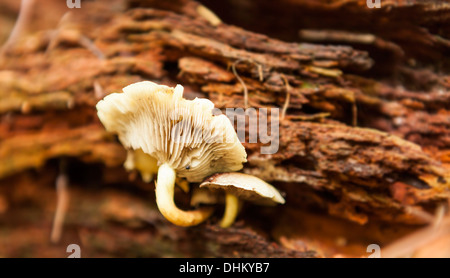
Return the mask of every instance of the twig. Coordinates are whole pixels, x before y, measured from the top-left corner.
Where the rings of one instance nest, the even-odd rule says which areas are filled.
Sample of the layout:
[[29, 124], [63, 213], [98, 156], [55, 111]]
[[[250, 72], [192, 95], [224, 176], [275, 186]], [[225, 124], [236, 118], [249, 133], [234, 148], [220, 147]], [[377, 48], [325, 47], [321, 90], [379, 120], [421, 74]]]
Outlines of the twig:
[[12, 30], [7, 40], [4, 44], [0, 50], [0, 56], [4, 55], [4, 54], [8, 49], [10, 47], [15, 43], [16, 43], [18, 39], [22, 34], [31, 17], [31, 12], [32, 14], [34, 4], [34, 0], [22, 0], [21, 3], [18, 17]]
[[48, 53], [56, 47], [59, 43], [65, 39], [76, 42], [81, 46], [88, 50], [101, 60], [105, 60], [105, 55], [95, 44], [91, 39], [84, 35], [72, 30], [72, 35], [75, 34], [75, 39], [72, 37], [66, 35], [65, 32], [70, 32], [70, 29], [66, 29], [67, 24], [70, 20], [71, 16], [71, 12], [66, 12], [61, 18], [59, 22], [56, 30], [52, 30], [50, 34], [51, 39], [46, 49], [46, 53]]
[[291, 115], [287, 116], [288, 119], [293, 121], [297, 120], [304, 121], [313, 121], [318, 119], [322, 119], [330, 116], [330, 113], [328, 112], [321, 112], [323, 113], [318, 113], [310, 115]]
[[105, 97], [106, 94], [101, 85], [96, 79], [93, 84], [94, 90], [94, 94], [96, 98], [97, 99], [99, 100]]
[[244, 91], [244, 108], [247, 109], [248, 107], [248, 90], [244, 82], [241, 77], [237, 74], [236, 68], [236, 64], [242, 60], [238, 60], [232, 64], [232, 71], [233, 73], [236, 77], [242, 86]]
[[66, 171], [66, 165], [67, 161], [63, 158], [60, 162], [60, 172], [56, 180], [56, 184], [57, 202], [55, 214], [50, 239], [52, 243], [58, 243], [61, 237], [63, 225], [69, 201], [69, 197], [67, 188], [68, 186], [68, 179]]
[[197, 8], [197, 13], [206, 20], [213, 26], [217, 26], [222, 23], [221, 19], [213, 12], [209, 9], [203, 5], [200, 4]]
[[388, 41], [369, 33], [358, 33], [339, 30], [324, 30], [304, 29], [299, 31], [299, 36], [304, 40], [312, 42], [327, 42], [338, 43], [355, 44], [374, 45], [374, 46], [389, 50], [396, 54], [399, 58], [405, 56], [404, 50], [400, 46], [395, 43]]
[[357, 125], [357, 118], [358, 114], [356, 101], [355, 99], [352, 104], [352, 124], [355, 128]]
[[444, 205], [440, 205], [437, 209], [435, 215], [435, 216], [432, 222], [432, 225], [437, 228], [437, 227], [441, 226], [444, 219], [445, 218], [446, 210]]
[[433, 223], [435, 220], [435, 216], [425, 211], [416, 208], [411, 206], [407, 206], [405, 209], [405, 211], [406, 213], [414, 216], [423, 220], [428, 223]]
[[262, 66], [259, 64], [251, 60], [247, 59], [238, 59], [231, 66], [233, 74], [234, 74], [240, 83], [243, 87], [244, 93], [244, 106], [247, 110], [248, 106], [248, 91], [247, 87], [242, 79], [238, 74], [236, 70], [236, 65], [240, 63], [241, 62], [249, 62], [257, 66], [258, 70], [259, 80], [261, 82], [263, 81], [263, 77]]
[[450, 222], [450, 216], [445, 216], [446, 207], [442, 206], [438, 207], [434, 216], [425, 212], [409, 207], [407, 208], [408, 212], [417, 216], [423, 219], [429, 223], [426, 227], [419, 230], [396, 241], [383, 249], [381, 255], [386, 258], [390, 258], [412, 256], [421, 248], [425, 247], [435, 240], [449, 234]]
[[290, 100], [290, 86], [288, 81], [284, 74], [281, 74], [281, 76], [283, 79], [285, 83], [286, 89], [286, 97], [285, 102], [283, 106], [281, 115], [281, 119], [284, 119], [286, 114], [286, 112], [288, 108]]

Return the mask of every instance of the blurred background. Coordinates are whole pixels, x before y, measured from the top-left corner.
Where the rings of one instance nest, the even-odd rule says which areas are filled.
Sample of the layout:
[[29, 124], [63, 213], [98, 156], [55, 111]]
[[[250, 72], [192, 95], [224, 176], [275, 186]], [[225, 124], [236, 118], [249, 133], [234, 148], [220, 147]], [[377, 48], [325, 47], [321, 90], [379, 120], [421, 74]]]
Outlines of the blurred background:
[[[448, 215], [450, 175], [450, 67], [450, 4], [437, 0], [380, 0], [380, 8], [369, 8], [365, 0], [200, 1], [180, 0], [174, 1], [100, 0], [80, 1], [80, 8], [70, 8], [67, 1], [1, 0], [0, 8], [0, 257], [68, 257], [75, 251], [66, 249], [71, 244], [78, 244], [82, 257], [369, 257], [368, 246], [374, 244], [381, 247], [381, 257], [450, 257], [450, 219]], [[103, 97], [141, 79], [171, 86], [183, 84], [186, 98], [207, 97], [219, 108], [245, 107], [243, 93], [249, 93], [249, 107], [277, 107], [283, 111], [280, 127], [280, 150], [269, 156], [258, 153], [262, 144], [244, 143], [249, 159], [243, 171], [266, 180], [282, 191], [286, 199], [285, 206], [263, 207], [246, 204], [234, 225], [226, 230], [217, 226], [223, 210], [219, 205], [212, 218], [205, 223], [191, 228], [177, 227], [165, 220], [156, 208], [154, 197], [154, 183], [144, 183], [137, 172], [127, 172], [123, 166], [127, 153], [114, 135], [106, 132], [97, 117], [95, 106]], [[180, 207], [189, 208], [190, 195], [177, 189], [175, 198]]]

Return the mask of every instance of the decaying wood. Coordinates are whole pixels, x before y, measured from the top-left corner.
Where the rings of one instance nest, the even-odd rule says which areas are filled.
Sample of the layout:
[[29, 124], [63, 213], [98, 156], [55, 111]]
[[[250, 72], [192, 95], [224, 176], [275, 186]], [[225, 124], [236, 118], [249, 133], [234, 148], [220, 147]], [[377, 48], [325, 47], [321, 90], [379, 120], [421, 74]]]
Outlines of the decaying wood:
[[[239, 222], [231, 229], [222, 229], [211, 222], [201, 226], [188, 229], [173, 225], [162, 217], [156, 208], [151, 187], [139, 189], [128, 184], [129, 188], [115, 189], [111, 188], [103, 192], [88, 190], [91, 194], [86, 194], [84, 186], [73, 179], [68, 189], [70, 196], [70, 204], [63, 231], [62, 240], [51, 245], [49, 236], [52, 225], [51, 213], [56, 206], [55, 192], [49, 184], [53, 183], [52, 179], [56, 178], [56, 172], [50, 168], [43, 168], [39, 174], [26, 171], [20, 175], [12, 176], [2, 181], [1, 192], [3, 203], [2, 213], [7, 212], [2, 219], [9, 224], [0, 241], [3, 255], [33, 257], [67, 257], [66, 248], [69, 244], [78, 244], [81, 248], [83, 257], [123, 257], [125, 253], [132, 257], [268, 257], [313, 257], [317, 255], [312, 251], [297, 251], [269, 241], [268, 231], [260, 231], [255, 224]], [[138, 198], [136, 193], [145, 194], [149, 199]], [[20, 246], [10, 243], [18, 240], [23, 242]], [[11, 191], [6, 183], [15, 185]], [[40, 200], [34, 198], [35, 193], [40, 195]], [[45, 178], [42, 172], [46, 173]]]
[[[243, 171], [257, 176], [275, 185], [286, 195], [286, 208], [273, 209], [285, 215], [280, 223], [253, 222], [245, 215], [256, 215], [255, 209], [247, 209], [235, 227], [228, 230], [219, 229], [215, 221], [190, 229], [174, 227], [163, 221], [152, 204], [151, 188], [147, 199], [129, 195], [127, 200], [118, 198], [116, 193], [101, 197], [81, 183], [71, 198], [87, 199], [83, 212], [77, 212], [79, 205], [70, 204], [68, 225], [85, 246], [98, 244], [98, 248], [88, 249], [92, 256], [120, 256], [119, 250], [126, 249], [130, 256], [274, 256], [279, 257], [332, 255], [328, 249], [306, 244], [298, 247], [281, 223], [298, 222], [308, 218], [306, 211], [316, 211], [366, 225], [380, 222], [395, 225], [425, 224], [420, 212], [433, 213], [438, 208], [446, 205], [450, 195], [450, 113], [450, 86], [447, 68], [448, 60], [443, 55], [450, 50], [445, 31], [435, 26], [449, 21], [450, 11], [445, 4], [413, 2], [410, 7], [393, 0], [382, 9], [371, 10], [361, 5], [362, 1], [282, 1], [296, 12], [301, 8], [319, 14], [334, 14], [328, 20], [312, 19], [308, 29], [317, 31], [301, 32], [304, 38], [317, 42], [289, 42], [210, 19], [208, 13], [198, 12], [199, 4], [193, 1], [176, 1], [169, 3], [115, 1], [108, 7], [101, 1], [83, 3], [86, 7], [57, 18], [58, 25], [25, 34], [13, 47], [9, 46], [0, 59], [0, 173], [1, 201], [15, 203], [13, 184], [26, 184], [31, 169], [40, 169], [36, 175], [42, 176], [55, 169], [54, 160], [68, 157], [87, 168], [103, 169], [99, 173], [86, 175], [101, 185], [130, 184], [146, 187], [136, 176], [131, 181], [122, 166], [127, 153], [113, 135], [106, 132], [96, 116], [95, 104], [107, 94], [120, 91], [125, 86], [140, 80], [151, 80], [168, 85], [183, 84], [186, 98], [207, 97], [219, 108], [244, 108], [244, 90], [248, 93], [249, 108], [287, 108], [285, 117], [280, 120], [278, 151], [271, 155], [260, 154], [261, 143], [244, 143], [249, 159]], [[362, 24], [350, 32], [355, 22], [342, 18], [359, 12], [372, 20], [374, 29]], [[114, 220], [113, 230], [107, 233], [99, 223], [127, 213], [124, 219]], [[108, 218], [96, 204], [96, 197], [111, 203]], [[418, 22], [394, 21], [414, 9], [411, 18], [424, 17]], [[115, 246], [91, 241], [123, 237]], [[334, 31], [326, 24], [333, 19], [343, 23], [340, 31]], [[149, 246], [134, 252], [126, 241]], [[378, 56], [385, 51], [397, 59], [386, 61]], [[37, 182], [30, 190], [37, 193], [47, 182]], [[442, 65], [430, 68], [430, 58], [441, 59]], [[347, 8], [343, 14], [335, 10], [344, 2]], [[17, 211], [7, 205], [2, 214]], [[263, 0], [257, 11], [271, 5]], [[391, 68], [379, 78], [377, 70]], [[393, 35], [406, 36], [410, 41], [404, 42]], [[287, 10], [280, 4], [273, 14]], [[112, 168], [120, 174], [108, 177]], [[140, 228], [129, 228], [129, 221], [135, 224]], [[39, 209], [51, 211], [49, 204]], [[9, 250], [2, 255], [18, 255]], [[286, 18], [276, 24], [286, 24]], [[385, 18], [391, 22], [387, 29]], [[431, 34], [440, 31], [444, 35]]]

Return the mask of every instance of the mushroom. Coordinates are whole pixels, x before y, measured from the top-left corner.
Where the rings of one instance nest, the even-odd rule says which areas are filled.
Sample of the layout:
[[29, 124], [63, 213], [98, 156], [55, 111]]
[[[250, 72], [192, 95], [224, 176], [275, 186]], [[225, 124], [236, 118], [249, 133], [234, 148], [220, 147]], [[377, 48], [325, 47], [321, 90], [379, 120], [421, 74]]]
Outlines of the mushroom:
[[[148, 183], [152, 181], [154, 176], [158, 171], [158, 161], [153, 157], [143, 152], [141, 148], [136, 150], [127, 150], [127, 157], [124, 163], [124, 167], [129, 171], [136, 169], [140, 174], [144, 182]], [[177, 176], [175, 184], [179, 186], [185, 193], [189, 193], [189, 183], [185, 180]]]
[[135, 150], [127, 150], [127, 157], [124, 166], [128, 171], [135, 169], [139, 172], [141, 176], [143, 181], [147, 182], [147, 183], [152, 181], [154, 176], [158, 171], [157, 160], [153, 157], [145, 153], [140, 148]]
[[[147, 81], [132, 84], [123, 88], [123, 93], [113, 93], [107, 96], [97, 104], [98, 117], [108, 131], [116, 133], [123, 146], [135, 154], [140, 152], [153, 158], [157, 161], [157, 178], [155, 192], [157, 205], [161, 213], [171, 222], [177, 225], [184, 226], [196, 225], [207, 219], [212, 213], [212, 208], [201, 208], [197, 210], [184, 211], [178, 208], [174, 201], [174, 185], [177, 176], [186, 178], [190, 182], [200, 182], [207, 176], [220, 172], [238, 171], [243, 168], [243, 163], [247, 161], [245, 149], [238, 139], [237, 135], [229, 119], [224, 115], [213, 116], [212, 111], [214, 105], [210, 100], [197, 98], [193, 100], [187, 100], [183, 98], [183, 88], [180, 84], [173, 88]], [[140, 172], [147, 176], [152, 170], [146, 170]], [[149, 164], [150, 158], [146, 157], [143, 165]]]
[[[246, 200], [261, 205], [271, 206], [278, 203], [282, 204], [286, 203], [284, 199], [276, 188], [262, 180], [254, 176], [237, 172], [231, 173], [218, 173], [211, 176], [199, 185], [200, 189], [205, 188], [216, 190], [223, 190], [225, 193], [225, 210], [219, 226], [226, 228], [232, 225], [238, 213], [240, 206], [240, 200]], [[208, 200], [212, 199], [210, 196]]]

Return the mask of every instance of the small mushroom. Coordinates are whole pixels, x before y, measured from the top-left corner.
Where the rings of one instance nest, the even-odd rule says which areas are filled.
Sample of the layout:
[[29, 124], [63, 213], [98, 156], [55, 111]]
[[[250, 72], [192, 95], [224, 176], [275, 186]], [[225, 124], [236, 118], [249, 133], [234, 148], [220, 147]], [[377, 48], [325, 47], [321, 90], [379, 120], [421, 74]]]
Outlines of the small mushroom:
[[[190, 182], [200, 182], [206, 177], [215, 173], [241, 170], [246, 159], [245, 149], [239, 141], [236, 133], [229, 119], [224, 115], [213, 116], [212, 111], [214, 105], [211, 101], [204, 99], [187, 100], [183, 98], [183, 88], [180, 84], [173, 88], [147, 81], [143, 81], [129, 85], [123, 89], [123, 93], [113, 93], [107, 96], [97, 104], [98, 116], [107, 130], [117, 134], [120, 141], [127, 150], [135, 151], [133, 155], [142, 153], [149, 156], [144, 158], [144, 162], [133, 165], [146, 169], [140, 171], [145, 179], [149, 180], [149, 173], [155, 172], [144, 165], [152, 165], [150, 157], [157, 161], [156, 201], [160, 211], [168, 220], [177, 225], [184, 226], [198, 225], [212, 214], [212, 208], [201, 208], [197, 210], [185, 211], [178, 208], [174, 201], [174, 188], [176, 176], [183, 177]], [[136, 160], [129, 160], [136, 164]]]
[[142, 149], [138, 149], [134, 150], [127, 150], [127, 158], [123, 166], [129, 171], [134, 170], [134, 169], [138, 170], [141, 175], [143, 181], [147, 182], [147, 183], [152, 181], [154, 176], [158, 171], [157, 160], [153, 157], [143, 152]]
[[238, 213], [240, 200], [246, 200], [260, 205], [264, 205], [268, 206], [285, 203], [284, 199], [276, 188], [262, 180], [254, 176], [246, 174], [234, 172], [229, 173], [218, 173], [211, 176], [199, 185], [200, 189], [205, 188], [216, 190], [223, 190], [225, 193], [225, 209], [224, 214], [220, 223], [220, 226], [225, 228], [232, 225]]

